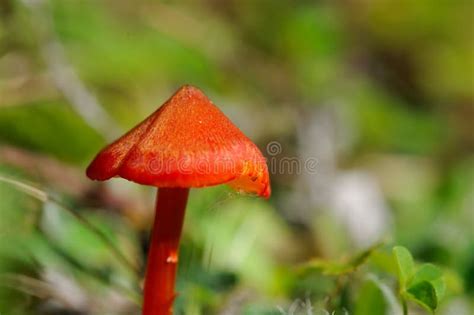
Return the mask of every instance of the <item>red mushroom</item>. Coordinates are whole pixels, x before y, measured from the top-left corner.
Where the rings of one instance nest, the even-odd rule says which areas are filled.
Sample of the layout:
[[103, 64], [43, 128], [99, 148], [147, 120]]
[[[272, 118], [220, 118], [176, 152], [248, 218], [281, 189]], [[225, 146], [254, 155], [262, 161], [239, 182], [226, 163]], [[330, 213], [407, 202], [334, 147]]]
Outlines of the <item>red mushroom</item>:
[[176, 294], [174, 289], [178, 257], [179, 243], [188, 195], [190, 187], [203, 187], [226, 183], [240, 191], [251, 193], [267, 198], [271, 195], [268, 171], [265, 159], [257, 147], [197, 88], [190, 86], [183, 86], [155, 112], [126, 134], [102, 150], [96, 157], [87, 169], [87, 176], [94, 180], [105, 180], [118, 176], [137, 183], [159, 187], [156, 205], [156, 213], [152, 234], [145, 279], [143, 315], [165, 315], [172, 314], [172, 305]]

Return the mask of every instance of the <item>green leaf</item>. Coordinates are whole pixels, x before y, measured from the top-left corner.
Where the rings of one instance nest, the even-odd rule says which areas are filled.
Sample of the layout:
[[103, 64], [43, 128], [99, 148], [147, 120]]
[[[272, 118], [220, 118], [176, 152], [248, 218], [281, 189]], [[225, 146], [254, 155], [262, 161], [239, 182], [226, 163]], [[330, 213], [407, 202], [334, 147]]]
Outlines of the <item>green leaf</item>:
[[368, 315], [366, 314], [375, 315], [382, 315], [386, 314], [387, 308], [387, 303], [385, 299], [384, 295], [380, 288], [372, 281], [366, 281], [363, 285], [360, 290], [360, 294], [357, 299], [355, 305], [355, 310], [354, 315]]
[[426, 263], [428, 264], [423, 264], [417, 271], [411, 281], [411, 283], [415, 283], [420, 282], [425, 280], [427, 281], [431, 281], [436, 280], [442, 277], [443, 276], [443, 272], [439, 268], [432, 264]]
[[402, 298], [412, 300], [433, 312], [437, 308], [439, 301], [445, 292], [445, 283], [443, 277], [443, 272], [437, 267], [431, 264], [423, 264], [415, 273], [415, 264], [412, 255], [406, 248], [399, 246], [393, 248], [394, 257], [398, 267], [398, 273]]
[[435, 311], [438, 306], [438, 300], [435, 287], [433, 286], [431, 282], [427, 281], [422, 281], [408, 288], [406, 296], [407, 298], [412, 300], [417, 303], [431, 311]]
[[443, 276], [443, 272], [437, 267], [431, 264], [423, 264], [418, 270], [415, 274], [410, 284], [411, 286], [424, 281], [427, 281], [431, 283], [435, 289], [436, 293], [438, 299], [440, 299], [444, 296], [446, 289], [446, 285]]
[[398, 275], [401, 288], [404, 289], [415, 273], [415, 266], [413, 258], [410, 252], [404, 247], [400, 246], [395, 246], [393, 250], [394, 257], [397, 264], [398, 270]]

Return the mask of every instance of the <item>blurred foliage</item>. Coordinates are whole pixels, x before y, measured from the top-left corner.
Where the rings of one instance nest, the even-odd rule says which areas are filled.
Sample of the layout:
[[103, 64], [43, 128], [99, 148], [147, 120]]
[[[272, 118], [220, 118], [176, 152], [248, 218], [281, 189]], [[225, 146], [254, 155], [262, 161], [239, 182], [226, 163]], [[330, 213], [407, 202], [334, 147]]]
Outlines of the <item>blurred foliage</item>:
[[[4, 0], [0, 2], [0, 314], [16, 315], [43, 314], [139, 314], [141, 283], [152, 216], [154, 190], [118, 180], [98, 184], [86, 180], [83, 169], [98, 150], [117, 133], [83, 112], [102, 105], [106, 116], [125, 132], [150, 113], [183, 83], [198, 85], [263, 150], [269, 141], [278, 141], [284, 150], [279, 158], [313, 156], [319, 160], [316, 174], [272, 173], [272, 198], [268, 201], [242, 196], [222, 186], [192, 190], [181, 247], [176, 314], [300, 314], [332, 312], [362, 315], [401, 314], [405, 303], [410, 312], [467, 315], [474, 313], [474, 107], [474, 3], [470, 0], [445, 1], [421, 0], [261, 1], [55, 0]], [[338, 179], [354, 171], [373, 178], [375, 189], [358, 177], [354, 188], [333, 187]], [[381, 232], [369, 236], [375, 223]]]
[[[96, 148], [105, 144], [98, 133], [93, 130], [73, 111], [63, 103], [45, 102], [31, 104], [26, 104], [21, 106], [5, 108], [0, 112], [0, 134], [3, 142], [24, 146], [34, 150], [47, 153], [70, 162], [84, 162], [84, 158], [94, 156]], [[81, 130], [81, 133], [77, 134], [77, 130]]]

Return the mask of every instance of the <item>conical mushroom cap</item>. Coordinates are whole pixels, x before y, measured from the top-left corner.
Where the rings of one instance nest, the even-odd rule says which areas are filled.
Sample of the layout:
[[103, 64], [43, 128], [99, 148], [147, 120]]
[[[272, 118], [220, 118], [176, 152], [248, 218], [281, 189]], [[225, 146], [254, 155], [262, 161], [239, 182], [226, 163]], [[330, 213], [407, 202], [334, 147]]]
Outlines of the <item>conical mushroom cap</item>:
[[165, 103], [156, 111], [129, 132], [102, 150], [91, 163], [87, 170], [87, 177], [96, 180], [104, 180], [118, 176], [137, 183], [161, 187], [203, 187], [226, 183], [238, 190], [257, 194], [268, 199], [270, 195], [269, 175], [265, 159], [254, 143], [250, 140], [197, 88], [190, 86], [183, 86]]

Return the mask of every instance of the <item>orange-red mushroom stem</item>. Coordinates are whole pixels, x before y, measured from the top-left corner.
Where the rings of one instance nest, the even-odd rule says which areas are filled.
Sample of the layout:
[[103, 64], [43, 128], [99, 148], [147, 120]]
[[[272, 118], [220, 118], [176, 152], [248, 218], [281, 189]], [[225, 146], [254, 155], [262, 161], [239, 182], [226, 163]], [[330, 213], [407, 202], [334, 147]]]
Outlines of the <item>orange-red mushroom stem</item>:
[[179, 253], [179, 243], [185, 214], [185, 210], [189, 192], [189, 188], [159, 188], [156, 206], [156, 212], [148, 256], [147, 268], [145, 280], [144, 294], [143, 315], [167, 315], [172, 314], [172, 310], [173, 302], [176, 296], [175, 287], [175, 282]]

